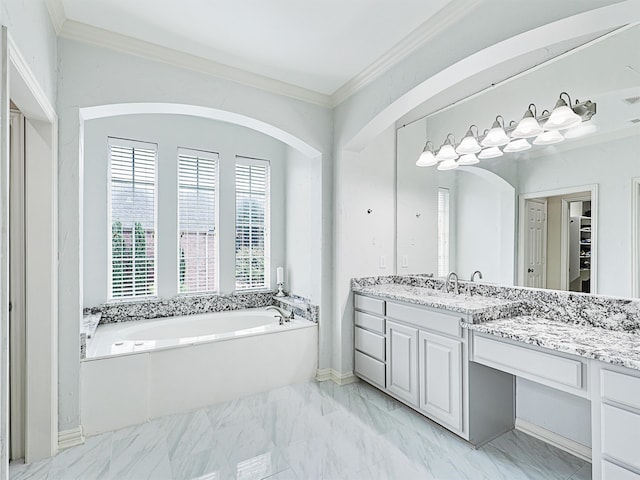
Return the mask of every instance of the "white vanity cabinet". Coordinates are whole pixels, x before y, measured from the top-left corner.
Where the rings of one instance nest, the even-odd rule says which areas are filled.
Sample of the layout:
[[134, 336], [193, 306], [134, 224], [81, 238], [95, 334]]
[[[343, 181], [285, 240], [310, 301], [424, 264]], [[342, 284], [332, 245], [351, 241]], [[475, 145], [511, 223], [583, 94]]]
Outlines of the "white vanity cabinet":
[[414, 406], [418, 406], [418, 329], [413, 327], [387, 320], [386, 327], [386, 356], [387, 390], [399, 398]]
[[597, 393], [592, 400], [592, 411], [593, 475], [594, 479], [613, 480], [640, 480], [640, 372], [607, 365], [600, 364], [598, 368], [594, 368], [593, 379]]
[[[434, 308], [354, 294], [355, 316], [355, 363], [354, 372], [360, 378], [380, 388], [393, 397], [472, 443], [479, 446], [514, 427], [513, 379], [511, 375], [487, 367], [469, 364], [468, 331], [462, 328], [461, 322], [470, 320], [467, 315]], [[383, 356], [381, 350], [382, 341], [385, 347]]]
[[460, 431], [462, 426], [462, 341], [448, 338], [428, 332], [419, 331], [419, 371], [420, 391], [419, 408], [424, 411], [431, 417]]

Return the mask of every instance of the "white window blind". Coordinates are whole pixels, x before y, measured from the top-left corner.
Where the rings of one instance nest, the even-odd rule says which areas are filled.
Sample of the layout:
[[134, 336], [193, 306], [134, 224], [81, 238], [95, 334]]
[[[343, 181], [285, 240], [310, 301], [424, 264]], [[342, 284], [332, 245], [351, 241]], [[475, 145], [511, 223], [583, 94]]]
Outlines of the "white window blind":
[[437, 276], [443, 277], [449, 274], [449, 255], [450, 251], [449, 246], [449, 190], [445, 188], [438, 188], [438, 269]]
[[269, 284], [269, 200], [270, 186], [268, 161], [253, 159], [242, 157], [237, 157], [235, 182], [236, 188], [236, 289], [268, 288]]
[[179, 289], [180, 293], [213, 292], [218, 291], [217, 250], [217, 201], [218, 155], [215, 153], [182, 149], [178, 149], [179, 216]]
[[111, 234], [110, 257], [111, 261], [110, 290], [111, 298], [126, 298], [156, 295], [155, 255], [156, 251], [156, 158], [157, 146], [153, 144], [109, 137], [108, 141], [110, 165], [110, 224]]

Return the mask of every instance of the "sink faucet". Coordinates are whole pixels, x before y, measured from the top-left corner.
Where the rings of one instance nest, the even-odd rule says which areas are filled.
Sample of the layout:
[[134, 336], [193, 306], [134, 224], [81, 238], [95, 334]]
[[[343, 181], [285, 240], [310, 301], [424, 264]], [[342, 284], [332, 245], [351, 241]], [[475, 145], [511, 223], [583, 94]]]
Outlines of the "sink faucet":
[[454, 290], [454, 294], [459, 294], [459, 287], [458, 280], [459, 282], [458, 275], [454, 272], [450, 272], [447, 277], [444, 287], [445, 292], [449, 293], [449, 288], [451, 283], [453, 282]]
[[471, 274], [470, 280], [470, 284], [469, 282], [466, 287], [466, 291], [469, 296], [472, 296], [471, 283], [475, 282], [476, 273], [480, 280], [481, 279], [483, 278], [481, 271], [477, 270]]
[[278, 313], [276, 313], [276, 318], [280, 317], [279, 318], [279, 324], [282, 325], [286, 322], [290, 322], [294, 317], [293, 311], [289, 312], [288, 312], [281, 308], [276, 306], [268, 306], [267, 305], [266, 310], [274, 310]]

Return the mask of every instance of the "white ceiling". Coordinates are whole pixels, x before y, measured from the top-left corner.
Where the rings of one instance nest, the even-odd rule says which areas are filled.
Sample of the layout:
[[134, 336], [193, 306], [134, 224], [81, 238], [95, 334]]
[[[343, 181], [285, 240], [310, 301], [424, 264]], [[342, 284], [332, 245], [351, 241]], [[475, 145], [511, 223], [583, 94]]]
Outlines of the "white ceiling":
[[372, 64], [449, 3], [455, 3], [447, 0], [181, 0], [57, 0], [62, 3], [64, 16], [68, 19], [187, 53], [327, 95], [333, 93]]

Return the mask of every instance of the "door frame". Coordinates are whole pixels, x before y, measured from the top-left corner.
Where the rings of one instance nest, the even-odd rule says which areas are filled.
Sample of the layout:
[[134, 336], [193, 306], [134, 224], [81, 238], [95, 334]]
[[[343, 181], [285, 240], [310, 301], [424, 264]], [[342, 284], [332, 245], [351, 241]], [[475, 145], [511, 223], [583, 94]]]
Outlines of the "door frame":
[[518, 198], [518, 285], [524, 285], [526, 269], [524, 259], [524, 242], [526, 231], [525, 225], [526, 213], [526, 201], [531, 199], [561, 196], [567, 196], [563, 198], [561, 240], [561, 260], [567, 271], [563, 268], [561, 272], [561, 283], [564, 287], [568, 280], [569, 231], [568, 220], [568, 213], [564, 207], [564, 200], [578, 199], [585, 196], [579, 194], [590, 191], [591, 201], [592, 221], [591, 274], [590, 293], [597, 293], [598, 289], [597, 269], [598, 207], [598, 184], [589, 184], [542, 191], [520, 194]]
[[[25, 334], [26, 338], [24, 371], [25, 379], [24, 414], [25, 418], [25, 461], [29, 462], [50, 457], [58, 451], [58, 222], [57, 214], [58, 196], [58, 120], [55, 110], [7, 28], [2, 26], [2, 79], [1, 112], [3, 136], [8, 135], [9, 96], [25, 117], [25, 285], [26, 311]], [[2, 412], [0, 416], [1, 441], [0, 479], [8, 473], [8, 425], [8, 336], [4, 336], [9, 323], [3, 322], [1, 348], [3, 359], [0, 387]], [[0, 302], [3, 318], [8, 312], [8, 297], [4, 292], [4, 282], [8, 280], [8, 267], [3, 257]], [[3, 188], [8, 185], [8, 146], [3, 146], [1, 154], [2, 166], [0, 173]], [[0, 239], [4, 258], [5, 246], [8, 250], [8, 228]], [[2, 209], [3, 226], [7, 220]]]

